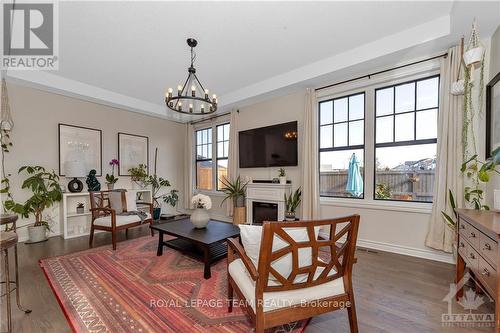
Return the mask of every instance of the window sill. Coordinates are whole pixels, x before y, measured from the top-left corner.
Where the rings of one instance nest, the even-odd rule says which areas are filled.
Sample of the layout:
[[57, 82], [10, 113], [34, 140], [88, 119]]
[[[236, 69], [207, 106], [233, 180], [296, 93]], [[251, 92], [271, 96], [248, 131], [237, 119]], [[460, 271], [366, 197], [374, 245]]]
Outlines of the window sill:
[[372, 200], [360, 199], [348, 199], [334, 198], [320, 197], [320, 205], [328, 206], [347, 207], [367, 209], [381, 210], [390, 211], [407, 212], [425, 214], [430, 214], [432, 210], [432, 203], [401, 202], [381, 202]]

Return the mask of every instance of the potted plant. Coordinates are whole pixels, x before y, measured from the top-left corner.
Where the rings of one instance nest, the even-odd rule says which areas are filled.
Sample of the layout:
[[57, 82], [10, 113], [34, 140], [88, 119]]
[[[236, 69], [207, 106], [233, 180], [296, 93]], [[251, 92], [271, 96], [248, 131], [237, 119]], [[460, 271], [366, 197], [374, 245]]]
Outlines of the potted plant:
[[172, 189], [169, 193], [163, 196], [163, 201], [168, 204], [169, 204], [173, 207], [175, 207], [179, 200], [178, 192], [179, 192], [178, 190], [174, 189]]
[[483, 61], [483, 57], [485, 49], [480, 42], [479, 34], [475, 18], [472, 24], [472, 28], [470, 37], [467, 49], [463, 56], [464, 63], [467, 66], [478, 64]]
[[154, 175], [150, 175], [146, 178], [145, 183], [147, 185], [151, 185], [152, 187], [153, 210], [153, 219], [157, 221], [160, 217], [161, 211], [161, 205], [158, 199], [163, 199], [164, 203], [168, 201], [171, 205], [173, 201], [174, 203], [173, 207], [177, 203], [178, 197], [175, 192], [176, 198], [175, 200], [172, 196], [172, 191], [177, 191], [173, 189], [170, 193], [170, 197], [167, 199], [168, 194], [159, 194], [160, 190], [165, 187], [169, 187], [171, 186], [170, 182], [166, 179], [159, 177], [155, 174]]
[[114, 176], [114, 170], [115, 166], [119, 167], [119, 161], [116, 159], [112, 159], [109, 163], [109, 164], [112, 168], [112, 172], [110, 176], [110, 174], [106, 174], [106, 182], [108, 190], [113, 190], [114, 186], [114, 185], [118, 180], [118, 178]]
[[278, 176], [279, 178], [280, 184], [286, 184], [287, 182], [285, 169], [283, 168], [279, 168], [278, 172]]
[[79, 214], [83, 214], [84, 212], [84, 203], [80, 202], [78, 202], [76, 208], [76, 213]]
[[145, 187], [146, 180], [148, 176], [147, 172], [147, 168], [145, 164], [140, 164], [136, 167], [133, 167], [128, 170], [130, 172], [132, 183], [138, 185], [140, 189], [141, 189]]
[[210, 218], [208, 211], [211, 207], [212, 203], [210, 197], [202, 194], [198, 194], [193, 196], [191, 201], [194, 211], [191, 215], [190, 219], [193, 224], [196, 228], [205, 228], [209, 222]]
[[223, 185], [222, 191], [226, 196], [221, 203], [221, 207], [225, 201], [229, 199], [233, 201], [233, 207], [244, 207], [245, 190], [248, 183], [249, 182], [243, 183], [241, 180], [239, 175], [233, 182], [229, 181], [226, 177], [222, 177], [221, 181]]
[[285, 220], [290, 221], [294, 221], [295, 219], [295, 212], [301, 201], [301, 188], [299, 187], [294, 193], [287, 197], [286, 192], [284, 196], [286, 212], [285, 213]]
[[58, 182], [59, 178], [54, 171], [47, 171], [43, 166], [24, 166], [19, 169], [18, 174], [26, 173], [27, 177], [22, 184], [21, 188], [30, 190], [34, 194], [22, 204], [14, 202], [13, 200], [7, 200], [5, 203], [6, 208], [26, 218], [33, 214], [35, 221], [34, 225], [28, 227], [29, 241], [32, 243], [39, 242], [47, 239], [47, 231], [50, 231], [50, 226], [48, 222], [43, 220], [42, 214], [44, 210], [52, 206], [62, 199], [62, 192]]

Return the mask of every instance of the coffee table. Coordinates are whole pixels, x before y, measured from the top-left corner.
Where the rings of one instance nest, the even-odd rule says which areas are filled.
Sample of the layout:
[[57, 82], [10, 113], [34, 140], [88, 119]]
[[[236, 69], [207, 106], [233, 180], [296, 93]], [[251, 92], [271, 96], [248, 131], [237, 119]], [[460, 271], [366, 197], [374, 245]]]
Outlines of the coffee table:
[[[211, 276], [210, 265], [227, 256], [227, 247], [223, 242], [228, 238], [239, 236], [239, 228], [232, 224], [215, 220], [210, 220], [206, 228], [200, 229], [196, 229], [188, 218], [180, 220], [158, 224], [151, 225], [150, 228], [159, 232], [159, 239], [157, 252], [157, 256], [163, 255], [163, 246], [167, 246], [197, 259], [204, 263], [204, 278], [208, 280]], [[176, 239], [164, 241], [165, 234], [177, 237]]]

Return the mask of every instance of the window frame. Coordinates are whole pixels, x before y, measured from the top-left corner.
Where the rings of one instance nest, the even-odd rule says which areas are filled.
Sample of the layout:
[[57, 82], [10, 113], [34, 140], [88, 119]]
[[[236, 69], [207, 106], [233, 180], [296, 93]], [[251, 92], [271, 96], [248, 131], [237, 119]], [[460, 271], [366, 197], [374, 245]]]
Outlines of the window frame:
[[[218, 172], [219, 164], [218, 166], [218, 161], [223, 160], [224, 160], [228, 161], [229, 153], [229, 147], [230, 135], [228, 132], [228, 136], [227, 140], [224, 140], [224, 133], [222, 140], [218, 142], [218, 135], [217, 135], [219, 127], [223, 127], [231, 124], [228, 122], [224, 122], [226, 123], [217, 124], [215, 127], [216, 131], [215, 136], [216, 141], [215, 142], [216, 146], [215, 148], [216, 152], [215, 159], [216, 163], [215, 164], [215, 176], [216, 174], [215, 181], [215, 191], [221, 192], [222, 190], [223, 189], [219, 189]], [[226, 156], [224, 157], [218, 157], [218, 144], [222, 142], [223, 146], [226, 141], [228, 144], [228, 151]], [[230, 128], [229, 126], [229, 130], [230, 132]]]
[[[202, 124], [198, 127], [193, 128], [193, 138], [194, 136], [193, 144], [194, 150], [193, 155], [193, 172], [194, 174], [193, 191], [199, 193], [215, 194], [219, 195], [222, 194], [222, 190], [218, 188], [218, 183], [217, 172], [218, 168], [217, 161], [220, 160], [228, 159], [228, 157], [221, 158], [217, 158], [217, 127], [225, 125], [230, 125], [230, 122], [225, 119], [224, 120], [211, 124], [206, 123]], [[200, 131], [207, 130], [211, 128], [211, 158], [205, 159], [198, 159], [197, 150], [197, 132]], [[205, 162], [210, 160], [212, 163], [212, 171], [211, 169], [212, 180], [211, 189], [204, 189], [198, 188], [198, 177], [197, 166], [198, 162]], [[230, 138], [226, 141], [229, 143]]]
[[[441, 82], [440, 73], [413, 79], [372, 89], [374, 93], [373, 114], [373, 130], [374, 128], [373, 138], [373, 200], [377, 202], [396, 202], [433, 204], [433, 200], [429, 201], [422, 201], [395, 199], [378, 199], [375, 194], [376, 190], [377, 170], [376, 166], [377, 158], [377, 148], [409, 146], [431, 144], [437, 144], [437, 132], [436, 134], [436, 138], [426, 139], [416, 139], [417, 133], [417, 112], [437, 109], [437, 117], [436, 121], [438, 121], [441, 92], [440, 86]], [[438, 93], [437, 106], [435, 107], [421, 109], [417, 109], [417, 83], [420, 81], [424, 81], [438, 77]], [[414, 83], [414, 110], [396, 113], [396, 87], [410, 83]], [[395, 141], [396, 137], [396, 132], [395, 128], [396, 124], [396, 115], [405, 114], [409, 114], [414, 113], [414, 140], [399, 141]], [[386, 89], [391, 88], [393, 89], [393, 112], [382, 116], [377, 116], [377, 91]], [[377, 118], [393, 116], [393, 137], [391, 142], [377, 143]]]
[[[326, 99], [322, 99], [317, 102], [318, 108], [317, 112], [318, 116], [318, 180], [321, 176], [321, 153], [325, 152], [351, 150], [363, 149], [363, 184], [365, 184], [366, 170], [365, 166], [366, 156], [366, 111], [367, 107], [366, 90], [359, 90], [359, 91], [347, 94], [343, 94], [339, 96]], [[349, 123], [353, 122], [363, 120], [363, 144], [350, 146], [349, 143]], [[358, 95], [363, 95], [363, 118], [353, 120], [349, 120], [349, 97], [357, 96]], [[347, 125], [347, 146], [335, 147], [334, 138], [334, 128], [336, 124], [340, 124], [345, 122]], [[338, 100], [347, 98], [347, 120], [335, 123], [334, 113], [335, 112], [334, 105], [335, 100]], [[321, 148], [321, 126], [332, 125], [332, 147], [328, 148]], [[321, 103], [332, 102], [332, 123], [325, 124], [321, 125]], [[363, 195], [360, 197], [347, 197], [331, 195], [323, 195], [319, 193], [320, 198], [333, 198], [350, 200], [351, 199], [364, 200], [366, 197], [365, 186], [363, 189]]]

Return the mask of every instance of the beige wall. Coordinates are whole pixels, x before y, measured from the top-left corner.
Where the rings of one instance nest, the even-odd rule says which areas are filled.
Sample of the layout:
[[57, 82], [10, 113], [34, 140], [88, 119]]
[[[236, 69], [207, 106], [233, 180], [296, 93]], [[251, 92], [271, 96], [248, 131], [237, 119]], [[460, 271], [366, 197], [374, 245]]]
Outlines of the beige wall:
[[[21, 180], [17, 175], [17, 169], [23, 165], [41, 165], [49, 169], [58, 170], [58, 123], [64, 123], [93, 128], [102, 129], [102, 137], [103, 149], [102, 153], [103, 167], [103, 175], [111, 172], [108, 162], [113, 158], [118, 158], [117, 145], [117, 132], [123, 132], [149, 136], [150, 164], [153, 163], [155, 146], [159, 148], [158, 167], [158, 175], [170, 180], [173, 186], [182, 191], [184, 139], [185, 135], [185, 125], [101, 105], [13, 84], [8, 84], [11, 109], [15, 124], [12, 137], [14, 146], [6, 158], [6, 165], [8, 172], [12, 173], [11, 187], [15, 200], [24, 201], [29, 193], [20, 189]], [[59, 207], [55, 207], [49, 212], [54, 221], [54, 233], [62, 232], [62, 220]], [[120, 177], [116, 187], [131, 188], [130, 177]], [[26, 227], [19, 230], [21, 239], [26, 236]], [[67, 185], [68, 180], [62, 176], [60, 184]], [[31, 223], [32, 219], [20, 221], [20, 225]], [[100, 182], [105, 189], [105, 179], [101, 177]]]

